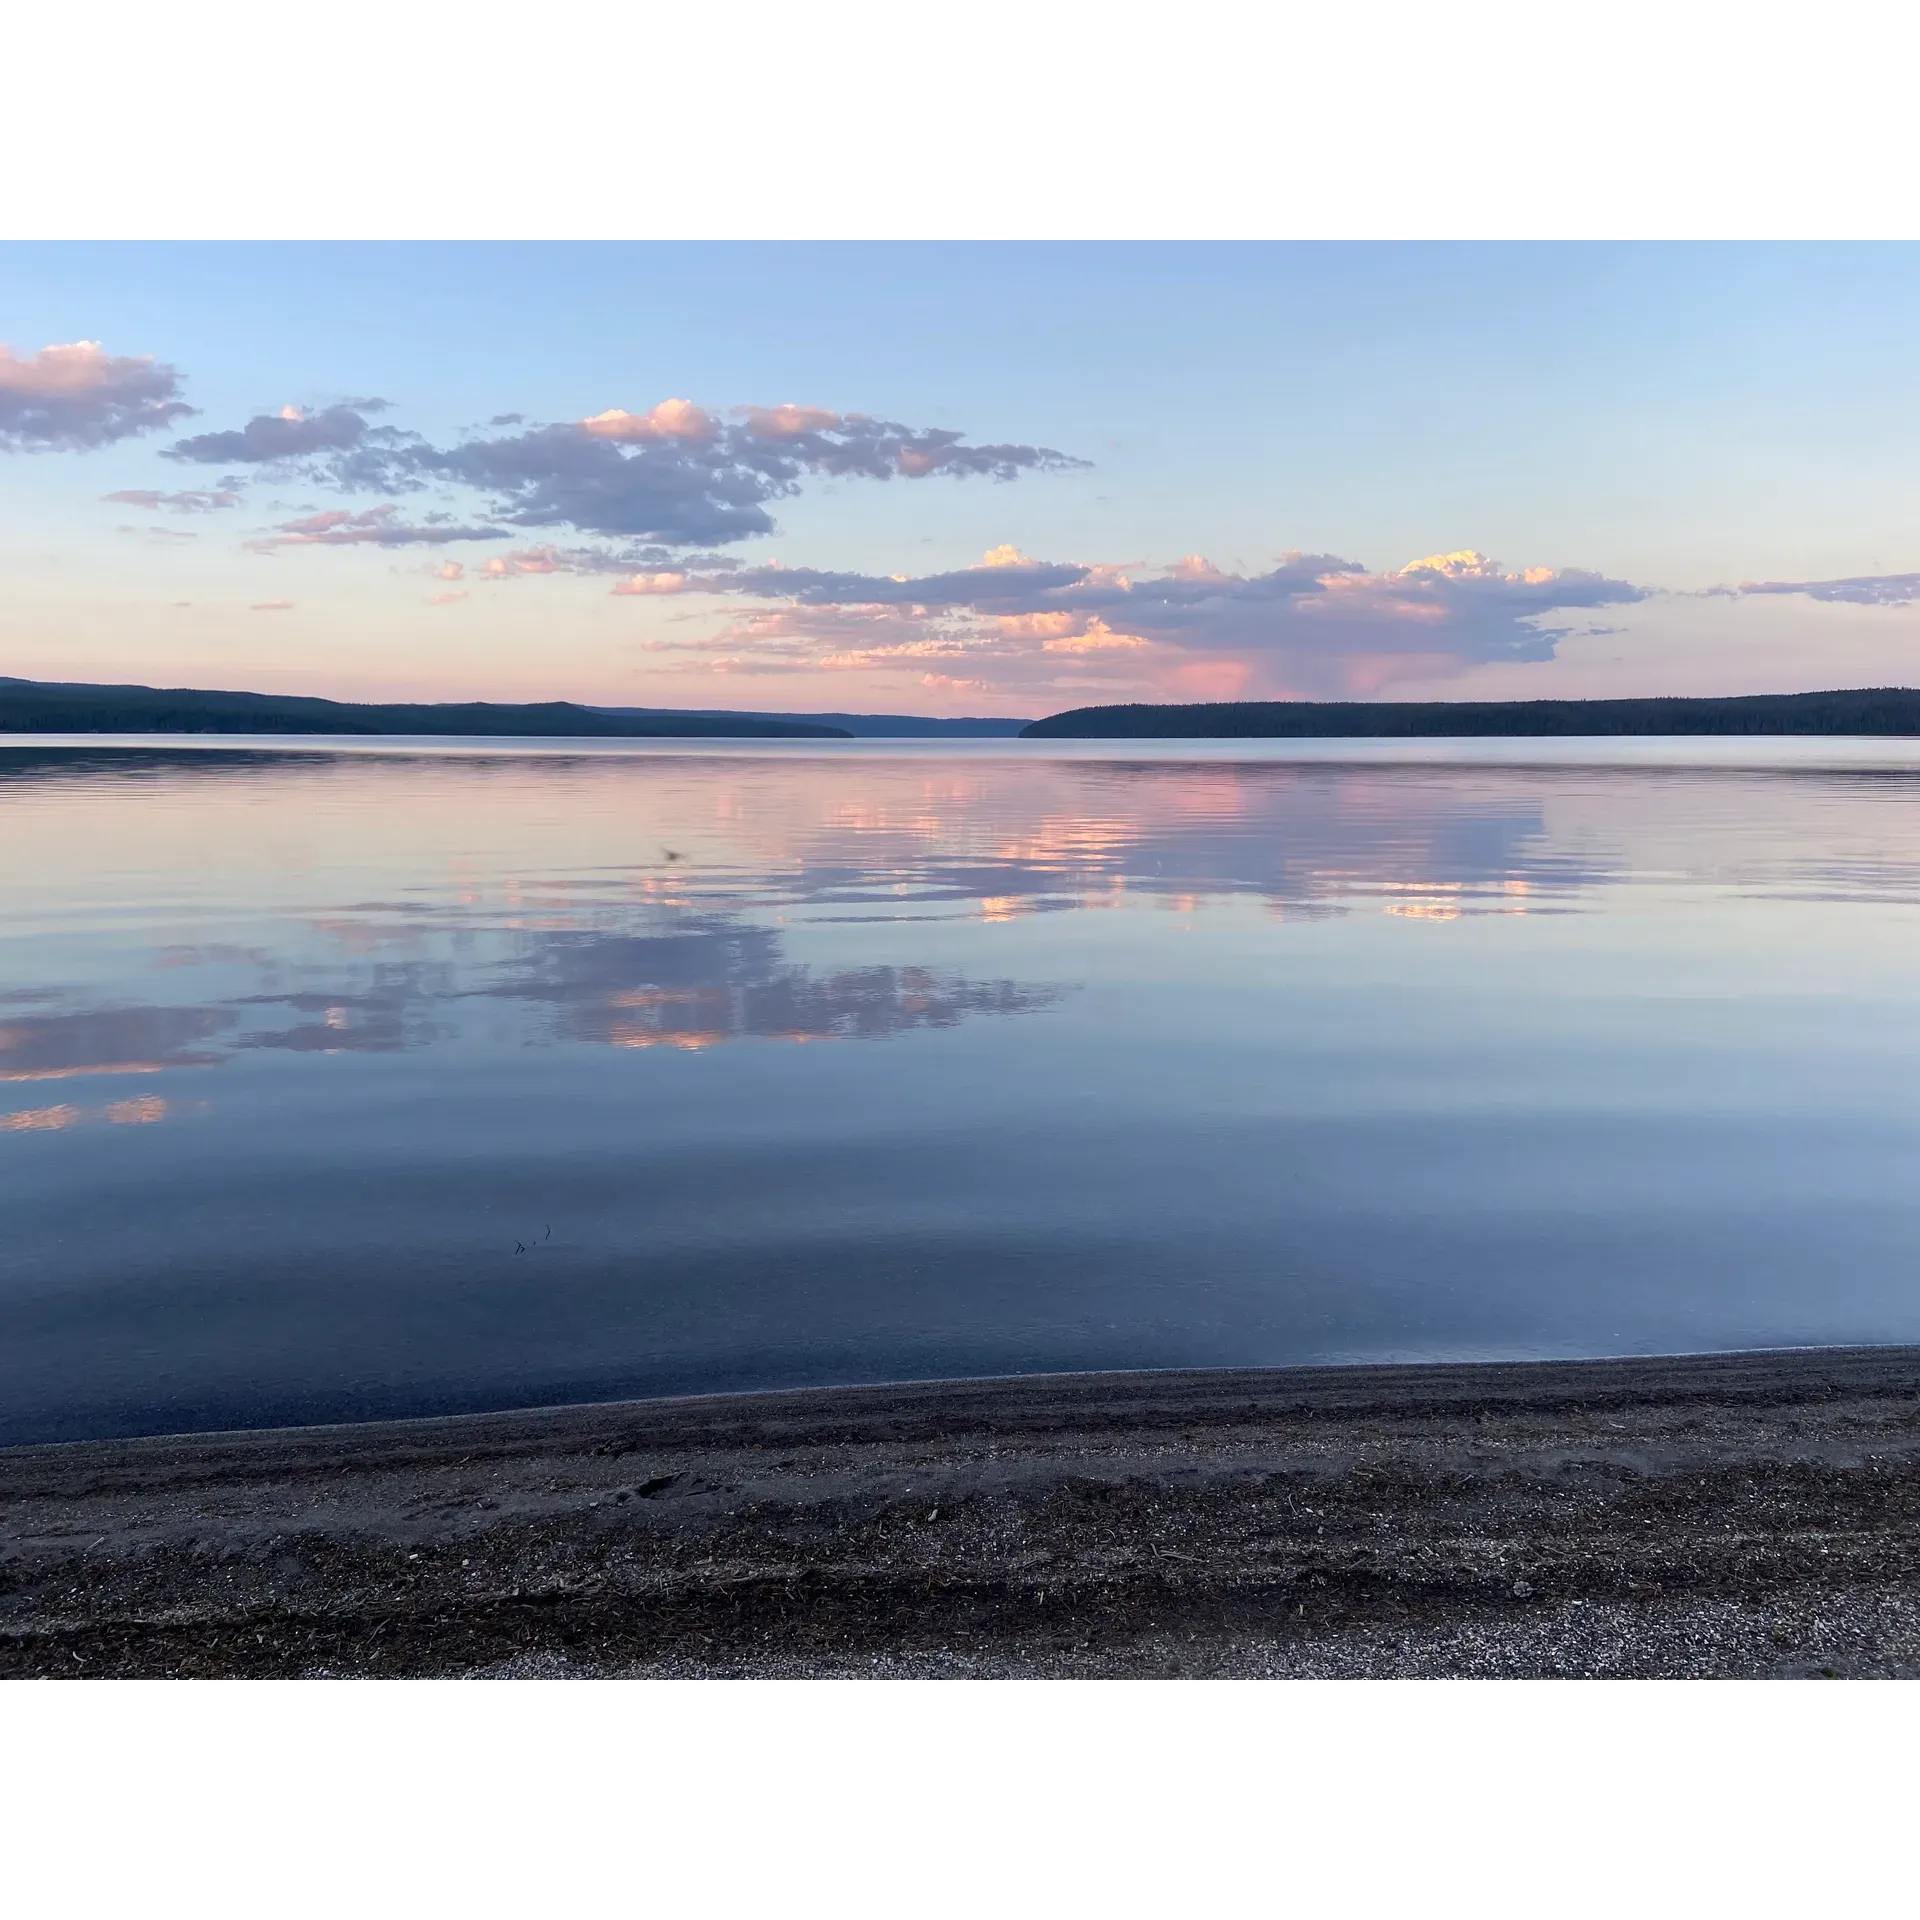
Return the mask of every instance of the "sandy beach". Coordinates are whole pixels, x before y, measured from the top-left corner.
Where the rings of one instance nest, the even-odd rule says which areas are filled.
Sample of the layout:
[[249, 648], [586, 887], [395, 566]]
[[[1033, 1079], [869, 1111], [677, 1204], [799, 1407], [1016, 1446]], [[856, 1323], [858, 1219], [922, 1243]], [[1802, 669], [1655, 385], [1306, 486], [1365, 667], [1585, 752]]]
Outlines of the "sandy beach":
[[8, 1676], [1900, 1676], [1920, 1673], [1920, 1347], [1614, 1361], [1085, 1375], [677, 1399], [335, 1427], [13, 1448], [0, 1453], [0, 1672]]

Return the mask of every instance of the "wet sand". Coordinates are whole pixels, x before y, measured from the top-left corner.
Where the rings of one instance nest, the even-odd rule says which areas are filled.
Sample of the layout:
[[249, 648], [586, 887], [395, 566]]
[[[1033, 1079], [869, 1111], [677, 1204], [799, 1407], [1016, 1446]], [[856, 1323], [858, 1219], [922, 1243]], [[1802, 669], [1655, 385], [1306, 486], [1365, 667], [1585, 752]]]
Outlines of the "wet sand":
[[8, 1676], [1906, 1676], [1920, 1673], [1920, 1347], [1591, 1362], [1083, 1375], [682, 1399], [334, 1427], [0, 1450], [0, 1674]]

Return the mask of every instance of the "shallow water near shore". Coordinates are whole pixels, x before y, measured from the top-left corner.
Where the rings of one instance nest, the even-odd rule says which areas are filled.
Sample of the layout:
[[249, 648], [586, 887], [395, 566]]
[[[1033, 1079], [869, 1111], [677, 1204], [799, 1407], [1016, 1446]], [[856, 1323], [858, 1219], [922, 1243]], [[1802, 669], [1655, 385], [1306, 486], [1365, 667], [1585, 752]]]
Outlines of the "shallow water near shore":
[[0, 1440], [54, 1439], [475, 1409], [643, 1394], [1066, 1369], [1594, 1355], [1920, 1339], [1920, 742], [1816, 740], [1130, 743], [164, 742], [151, 739], [0, 746]]

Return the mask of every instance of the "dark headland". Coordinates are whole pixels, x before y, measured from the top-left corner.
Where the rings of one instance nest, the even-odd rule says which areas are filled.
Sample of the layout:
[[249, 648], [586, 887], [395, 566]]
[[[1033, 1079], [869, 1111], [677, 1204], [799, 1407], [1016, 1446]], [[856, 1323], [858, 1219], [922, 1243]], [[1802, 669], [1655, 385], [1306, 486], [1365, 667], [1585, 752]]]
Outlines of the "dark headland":
[[850, 738], [846, 729], [821, 723], [734, 715], [617, 713], [561, 701], [533, 703], [348, 703], [313, 697], [195, 689], [162, 689], [136, 685], [64, 684], [0, 679], [0, 733], [135, 733], [652, 738], [699, 737], [772, 738]]
[[15, 1676], [1000, 1676], [1851, 1676], [1920, 1674], [1920, 1348], [1883, 1348], [1606, 1361], [1090, 1375], [718, 1396], [333, 1427], [0, 1449], [0, 1674]]
[[1165, 738], [1190, 739], [1348, 737], [1549, 737], [1661, 735], [1920, 735], [1920, 691], [1890, 688], [1777, 695], [1481, 702], [1239, 702], [1168, 705], [1129, 704], [1072, 709], [1034, 722], [1022, 730], [1022, 738], [1055, 739]]

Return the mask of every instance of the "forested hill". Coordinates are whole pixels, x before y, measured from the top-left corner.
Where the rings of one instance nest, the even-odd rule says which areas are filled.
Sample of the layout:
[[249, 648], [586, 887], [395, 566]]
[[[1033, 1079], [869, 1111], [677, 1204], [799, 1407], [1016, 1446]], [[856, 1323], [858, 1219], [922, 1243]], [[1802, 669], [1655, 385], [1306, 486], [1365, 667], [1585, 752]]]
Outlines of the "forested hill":
[[1116, 705], [1070, 710], [1032, 723], [1023, 730], [1023, 738], [1218, 738], [1686, 735], [1920, 735], [1920, 690], [1889, 688], [1780, 695], [1490, 702], [1245, 702], [1178, 705]]
[[318, 698], [204, 690], [52, 683], [0, 679], [0, 733], [162, 732], [207, 734], [446, 735], [450, 736], [848, 738], [847, 730], [823, 724], [700, 715], [618, 715], [561, 701], [526, 704], [462, 703], [347, 704]]

